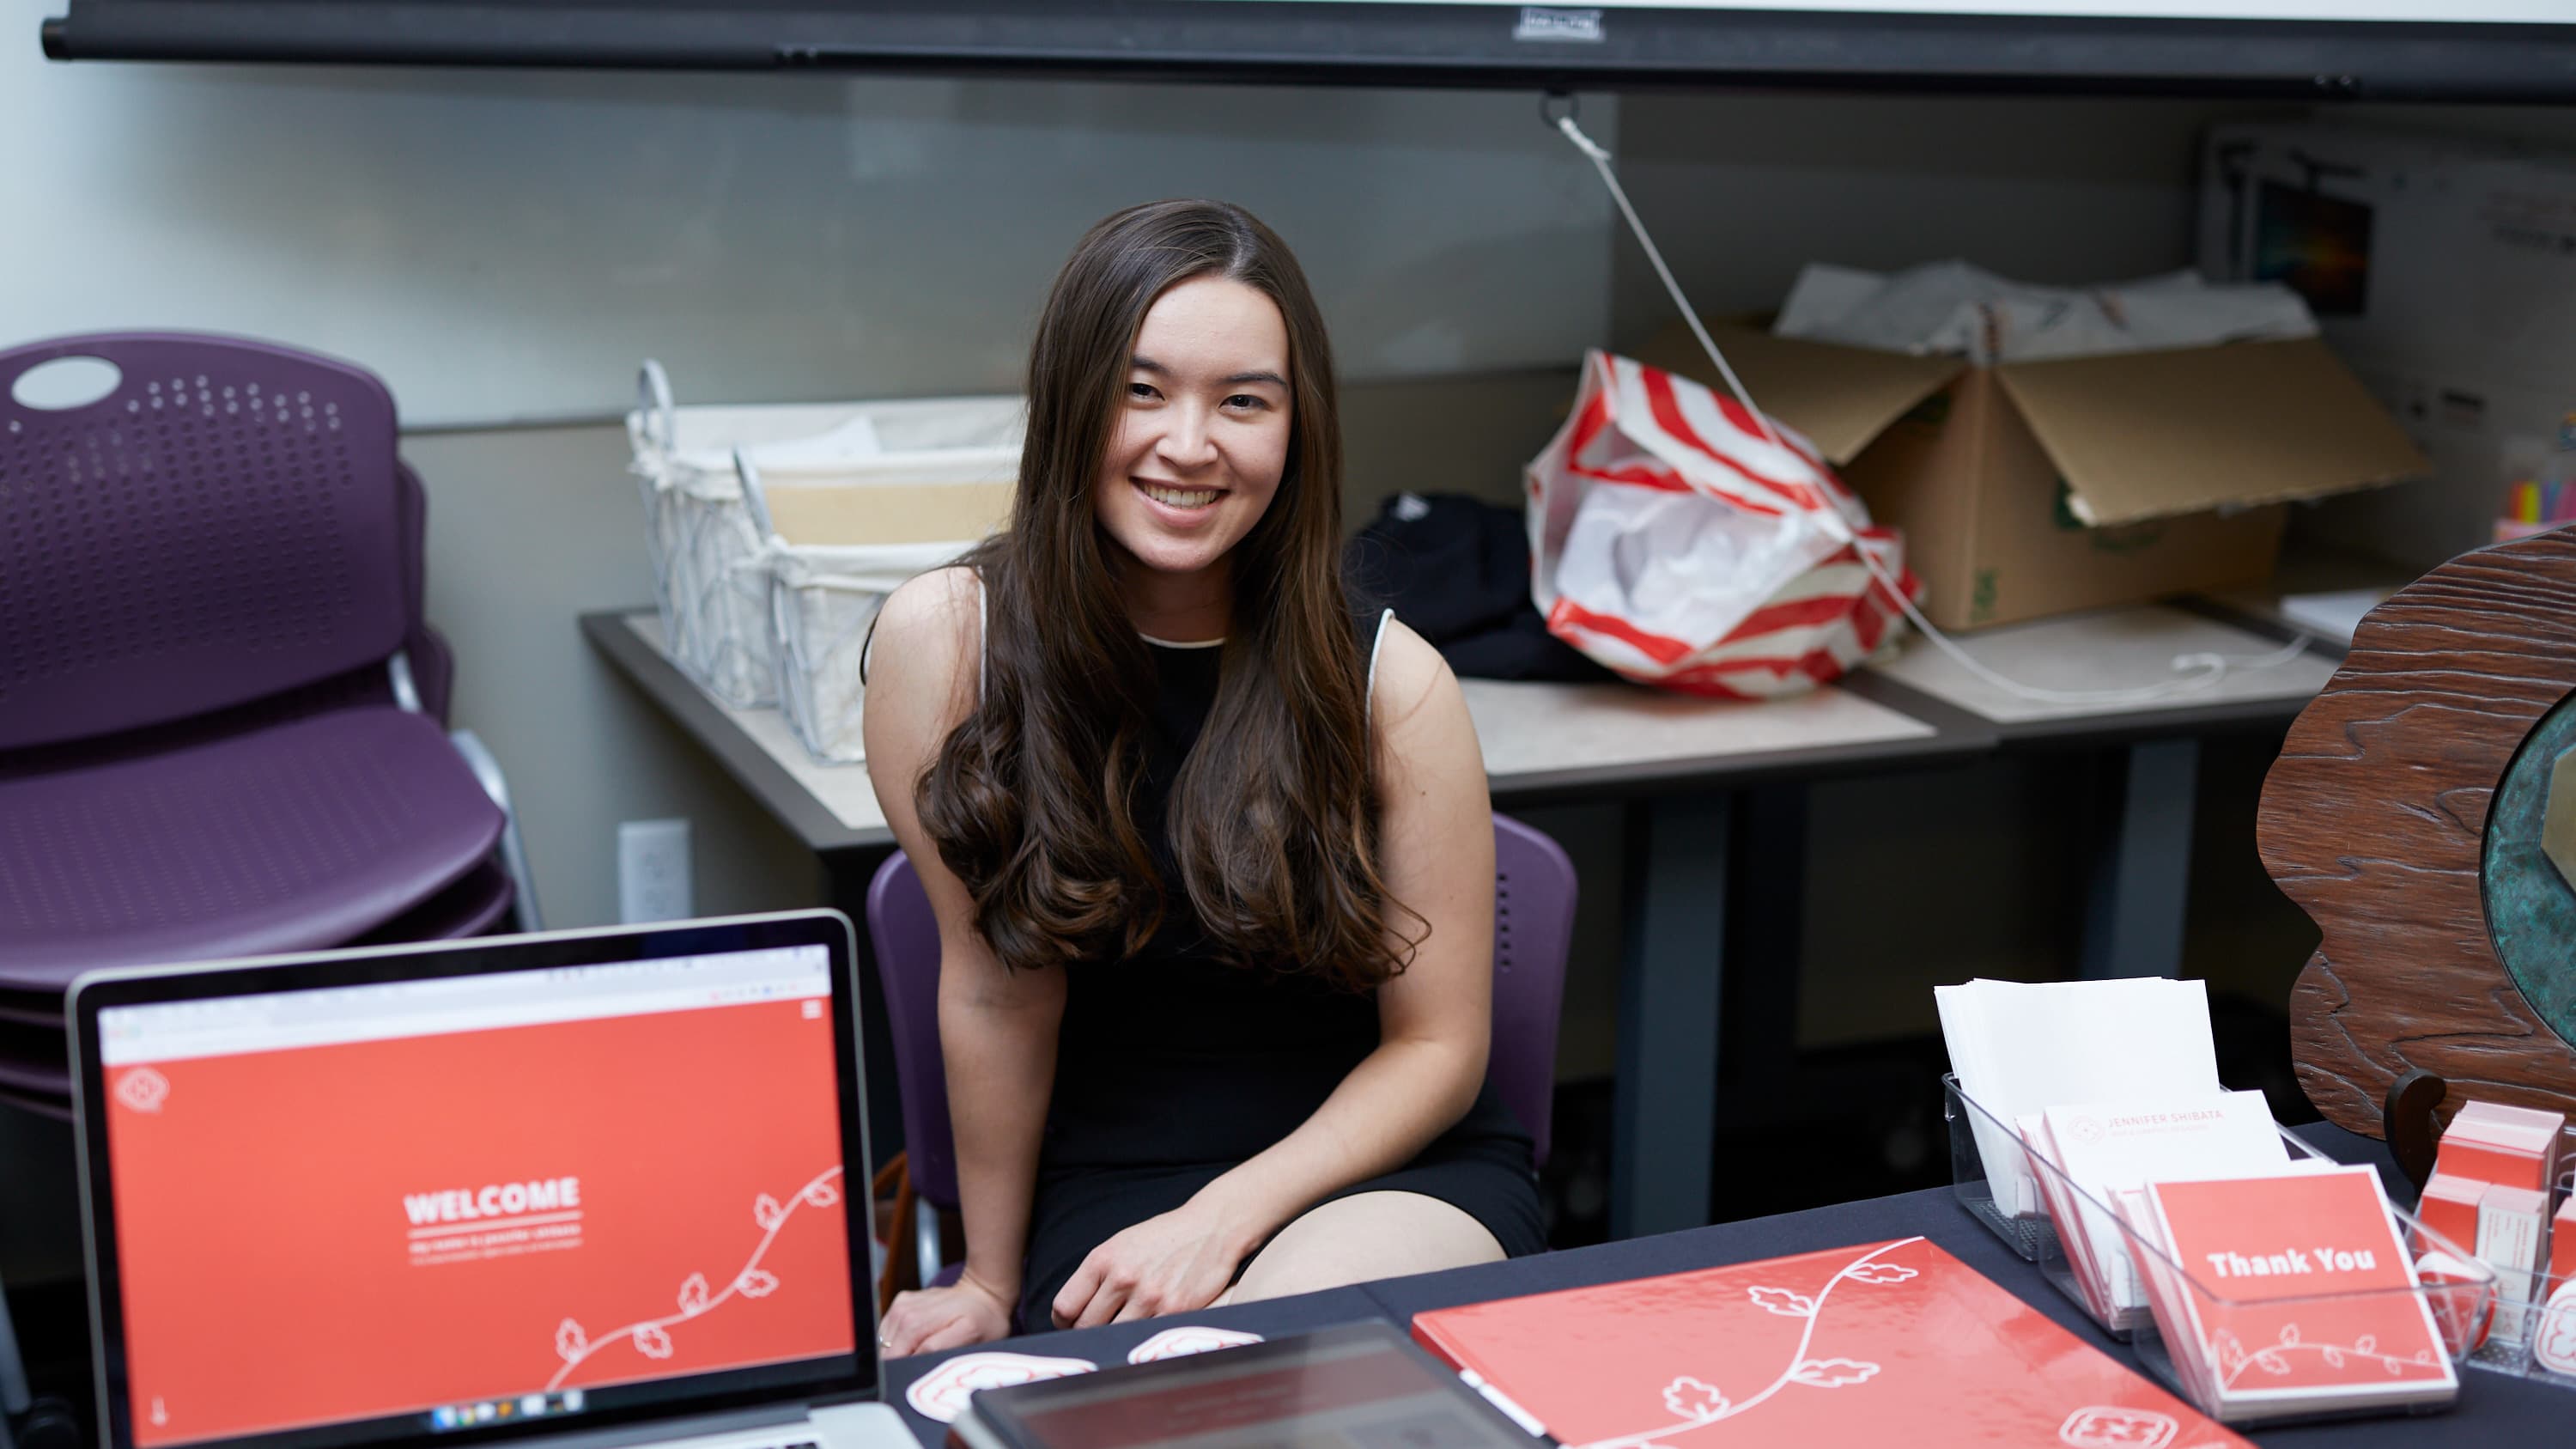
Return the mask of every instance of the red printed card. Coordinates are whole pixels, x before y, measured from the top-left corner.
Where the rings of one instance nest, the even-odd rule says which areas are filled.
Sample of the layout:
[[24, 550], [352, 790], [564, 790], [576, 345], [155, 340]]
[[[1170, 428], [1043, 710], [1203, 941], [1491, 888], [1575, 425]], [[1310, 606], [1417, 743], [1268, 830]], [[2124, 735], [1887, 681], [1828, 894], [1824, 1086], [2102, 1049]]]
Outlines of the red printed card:
[[172, 1060], [108, 1070], [109, 1132], [134, 1434], [143, 1448], [478, 1401], [854, 1351], [854, 1333], [831, 1022], [807, 999]]
[[2144, 1195], [2172, 1265], [2188, 1282], [2159, 1267], [2158, 1317], [2178, 1363], [2187, 1358], [2230, 1408], [2261, 1415], [2444, 1401], [2457, 1392], [2457, 1377], [2373, 1169], [2352, 1167], [2277, 1176], [2150, 1184]]
[[2210, 1449], [2247, 1443], [2098, 1351], [1926, 1240], [1916, 1238], [1423, 1313], [1413, 1320], [1417, 1340], [1520, 1405], [1566, 1445], [1594, 1449], [1715, 1449], [1728, 1444], [2052, 1445], [2075, 1449]]

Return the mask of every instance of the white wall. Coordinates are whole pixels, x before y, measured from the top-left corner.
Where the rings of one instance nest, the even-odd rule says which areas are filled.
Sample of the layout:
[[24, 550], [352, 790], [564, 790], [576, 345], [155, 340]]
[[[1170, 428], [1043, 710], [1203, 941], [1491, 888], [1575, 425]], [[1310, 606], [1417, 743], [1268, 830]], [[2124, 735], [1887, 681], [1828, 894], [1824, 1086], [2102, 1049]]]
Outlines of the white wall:
[[[625, 406], [639, 357], [661, 355], [687, 401], [797, 400], [1011, 388], [1046, 283], [1084, 227], [1121, 205], [1168, 195], [1211, 194], [1246, 203], [1295, 245], [1325, 305], [1346, 375], [1370, 379], [1568, 362], [1601, 330], [1608, 262], [1607, 206], [1580, 162], [1537, 124], [1529, 98], [1508, 94], [1137, 86], [806, 75], [570, 73], [46, 63], [33, 43], [38, 23], [60, 0], [0, 0], [0, 342], [144, 324], [250, 332], [348, 356], [384, 374], [414, 427], [602, 417]], [[1615, 103], [1592, 105], [1615, 135]]]
[[[1753, 313], [1776, 307], [1802, 265], [1815, 260], [1883, 270], [1956, 256], [2021, 279], [2067, 284], [2110, 280], [2189, 264], [2197, 135], [2212, 119], [2265, 112], [2200, 100], [1671, 94], [1628, 96], [1620, 114], [1622, 169], [1635, 202], [1693, 302], [1708, 315]], [[1632, 346], [1675, 317], [1641, 253], [1622, 233], [1615, 258], [1614, 331]]]

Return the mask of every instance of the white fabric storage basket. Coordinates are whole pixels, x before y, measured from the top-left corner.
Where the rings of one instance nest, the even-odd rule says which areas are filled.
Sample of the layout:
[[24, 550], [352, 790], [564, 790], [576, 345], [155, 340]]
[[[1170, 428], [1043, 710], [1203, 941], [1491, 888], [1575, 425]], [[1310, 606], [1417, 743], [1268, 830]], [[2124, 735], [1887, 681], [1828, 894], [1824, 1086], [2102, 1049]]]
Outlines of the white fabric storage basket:
[[763, 536], [745, 507], [734, 455], [738, 450], [775, 486], [834, 486], [968, 476], [1007, 479], [1016, 475], [1025, 413], [1022, 398], [1006, 396], [786, 405], [677, 407], [662, 366], [648, 359], [639, 375], [639, 405], [626, 421], [646, 513], [655, 592], [668, 650], [687, 673], [731, 706], [747, 708], [775, 704], [777, 672], [769, 573], [761, 558]]
[[[901, 478], [869, 474], [806, 474], [791, 484], [752, 465], [742, 472], [744, 503], [761, 541], [757, 561], [765, 581], [775, 656], [775, 694], [792, 731], [814, 759], [829, 765], [863, 760], [863, 675], [868, 635], [887, 596], [908, 579], [952, 562], [991, 532], [1007, 513], [1012, 475], [983, 460], [954, 455], [912, 464]], [[805, 533], [884, 532], [887, 541], [863, 543], [796, 543], [784, 534], [801, 532], [791, 514], [801, 510], [819, 518]], [[958, 523], [953, 537], [934, 536], [950, 521]]]

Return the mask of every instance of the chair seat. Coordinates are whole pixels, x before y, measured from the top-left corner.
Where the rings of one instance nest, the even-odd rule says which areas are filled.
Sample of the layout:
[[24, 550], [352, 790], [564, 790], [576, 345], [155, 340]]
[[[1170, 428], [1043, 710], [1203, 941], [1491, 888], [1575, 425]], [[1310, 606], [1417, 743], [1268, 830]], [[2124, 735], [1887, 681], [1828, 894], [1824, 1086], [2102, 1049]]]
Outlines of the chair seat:
[[434, 722], [388, 706], [331, 712], [204, 745], [94, 767], [0, 782], [0, 988], [25, 993], [56, 991], [91, 967], [209, 959], [328, 947], [353, 940], [436, 895], [492, 855], [505, 819]]
[[487, 857], [481, 864], [434, 897], [348, 943], [354, 947], [408, 942], [459, 939], [484, 934], [510, 910], [515, 894], [512, 878], [496, 857]]
[[23, 1094], [0, 1087], [0, 1108], [14, 1109], [56, 1121], [71, 1122], [74, 1116], [67, 1099], [59, 1101], [36, 1094]]
[[0, 1057], [0, 1089], [37, 1100], [59, 1100], [67, 1105], [71, 1094], [68, 1068], [31, 1062], [22, 1062]]

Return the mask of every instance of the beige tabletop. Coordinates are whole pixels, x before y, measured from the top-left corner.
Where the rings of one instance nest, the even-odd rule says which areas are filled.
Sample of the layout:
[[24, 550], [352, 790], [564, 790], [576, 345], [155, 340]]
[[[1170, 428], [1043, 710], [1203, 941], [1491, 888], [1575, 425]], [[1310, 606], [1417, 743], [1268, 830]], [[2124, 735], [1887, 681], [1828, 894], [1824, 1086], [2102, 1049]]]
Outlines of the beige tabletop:
[[1830, 686], [1785, 700], [1757, 704], [1704, 699], [1618, 683], [1579, 685], [1468, 679], [1461, 682], [1493, 788], [1501, 792], [1534, 777], [1693, 760], [1721, 760], [1752, 755], [1814, 751], [1930, 738], [1935, 728], [1890, 708]]
[[[707, 703], [787, 772], [789, 776], [847, 828], [863, 831], [884, 831], [886, 823], [863, 763], [827, 764], [816, 762], [796, 739], [783, 714], [776, 708], [740, 709], [728, 705], [700, 688]], [[624, 624], [666, 660], [660, 621], [655, 613], [648, 611], [625, 615]]]
[[[1874, 672], [2000, 725], [2139, 714], [2145, 712], [2313, 698], [2331, 676], [2336, 661], [2313, 652], [2285, 653], [2282, 642], [2173, 606], [2141, 606], [2060, 617], [1958, 635], [1955, 641], [1980, 665], [2022, 685], [2095, 697], [2071, 700], [2028, 700], [1981, 679], [1922, 638], [1909, 638], [1894, 661], [1870, 666]], [[2206, 671], [2174, 668], [2177, 657], [2212, 655], [2227, 662], [2227, 669], [2208, 682], [2192, 683]], [[2132, 692], [2164, 686], [2152, 697]]]
[[[1707, 700], [1616, 683], [1579, 685], [1470, 679], [1462, 683], [1492, 786], [1498, 792], [1700, 762], [1720, 766], [1754, 757], [1803, 757], [1932, 739], [1936, 728], [1888, 707], [1829, 686], [1782, 702], [1752, 704]], [[863, 764], [818, 764], [802, 749], [777, 709], [735, 709], [706, 694], [704, 700], [849, 830], [882, 831], [884, 820]], [[653, 612], [624, 615], [623, 624], [658, 655], [662, 652], [662, 628]]]

